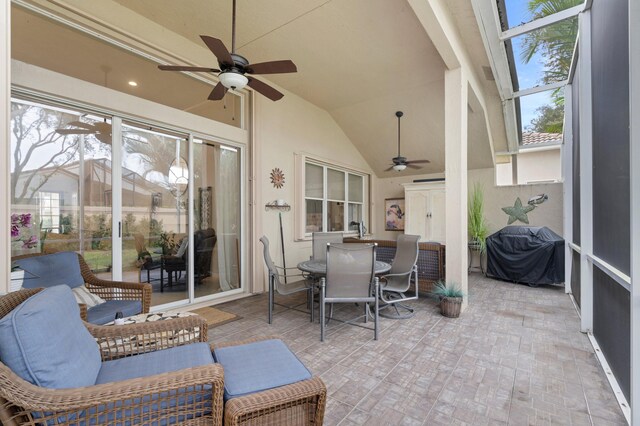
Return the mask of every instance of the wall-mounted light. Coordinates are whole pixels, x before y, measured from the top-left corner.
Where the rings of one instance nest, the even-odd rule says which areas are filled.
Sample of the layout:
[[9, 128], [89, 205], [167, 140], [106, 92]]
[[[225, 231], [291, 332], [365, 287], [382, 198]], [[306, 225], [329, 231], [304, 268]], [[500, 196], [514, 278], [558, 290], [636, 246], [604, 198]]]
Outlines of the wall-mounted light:
[[135, 81], [132, 80], [128, 82], [128, 86], [129, 85], [133, 87], [137, 87], [138, 85], [139, 84]]

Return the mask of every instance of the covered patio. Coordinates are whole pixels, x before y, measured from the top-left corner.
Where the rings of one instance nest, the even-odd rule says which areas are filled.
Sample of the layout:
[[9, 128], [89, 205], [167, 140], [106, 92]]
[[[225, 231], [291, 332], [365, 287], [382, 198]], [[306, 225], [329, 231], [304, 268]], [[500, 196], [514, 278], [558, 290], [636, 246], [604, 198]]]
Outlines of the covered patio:
[[[640, 2], [635, 0], [281, 0], [273, 3], [262, 0], [0, 0], [0, 139], [4, 148], [0, 161], [0, 297], [28, 288], [28, 273], [15, 259], [53, 255], [80, 255], [77, 284], [97, 307], [125, 296], [124, 286], [144, 295], [133, 302], [144, 331], [153, 315], [200, 321], [182, 313], [214, 306], [239, 318], [209, 328], [208, 342], [220, 343], [272, 336], [286, 343], [313, 376], [255, 390], [256, 394], [320, 378], [328, 390], [324, 424], [437, 425], [640, 425], [640, 63]], [[304, 304], [304, 293], [324, 298], [321, 275], [299, 266], [314, 257], [314, 234], [325, 233], [367, 249], [390, 269], [399, 235], [408, 234], [438, 255], [422, 270], [418, 266], [427, 249], [418, 248], [412, 272], [421, 297], [408, 303], [416, 312], [403, 319], [380, 318], [379, 341], [367, 330], [341, 322], [363, 311], [350, 299], [336, 307], [322, 342], [318, 320], [309, 321], [309, 313], [276, 306], [273, 324], [266, 319], [270, 287], [275, 281], [259, 241], [269, 238], [273, 261], [305, 279], [289, 302]], [[487, 274], [486, 239], [511, 225], [548, 230], [557, 237], [553, 286]], [[445, 318], [432, 291], [436, 282], [460, 289], [461, 317]], [[479, 193], [482, 239], [469, 227]], [[123, 313], [109, 310], [95, 330], [113, 326]], [[514, 256], [502, 259], [523, 271], [538, 267]], [[371, 281], [363, 286], [370, 300], [376, 284], [373, 261]], [[219, 395], [215, 416], [219, 421], [228, 401]], [[205, 341], [202, 324], [188, 332]], [[125, 359], [149, 354], [143, 350], [118, 356]], [[78, 407], [68, 423], [89, 412]], [[249, 63], [266, 72], [255, 79]], [[78, 310], [89, 325], [86, 302]], [[296, 422], [314, 417], [303, 409]], [[203, 350], [214, 362], [213, 345]], [[30, 278], [47, 281], [46, 271]], [[106, 299], [91, 299], [92, 288]], [[184, 347], [178, 336], [169, 344]]]

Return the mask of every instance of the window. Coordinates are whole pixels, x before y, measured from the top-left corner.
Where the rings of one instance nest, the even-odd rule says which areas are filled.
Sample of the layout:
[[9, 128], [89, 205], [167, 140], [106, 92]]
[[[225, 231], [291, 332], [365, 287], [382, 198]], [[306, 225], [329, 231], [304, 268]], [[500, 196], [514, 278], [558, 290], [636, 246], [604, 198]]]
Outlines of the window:
[[305, 208], [304, 219], [305, 234], [316, 232], [357, 232], [357, 223], [364, 221], [365, 205], [365, 186], [368, 182], [368, 176], [361, 173], [331, 165], [327, 165], [311, 161], [304, 161], [304, 204]]
[[59, 233], [60, 229], [60, 194], [53, 192], [39, 192], [40, 212], [40, 218], [42, 222], [41, 228], [53, 233]]

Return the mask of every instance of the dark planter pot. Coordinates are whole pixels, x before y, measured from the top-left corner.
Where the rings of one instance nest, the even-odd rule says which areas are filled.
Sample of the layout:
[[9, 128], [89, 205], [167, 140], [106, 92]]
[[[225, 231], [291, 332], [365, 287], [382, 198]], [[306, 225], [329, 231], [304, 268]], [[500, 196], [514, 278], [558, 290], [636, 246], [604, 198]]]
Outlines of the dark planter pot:
[[461, 306], [463, 299], [462, 297], [443, 297], [440, 303], [441, 312], [443, 316], [451, 318], [459, 318], [461, 311]]

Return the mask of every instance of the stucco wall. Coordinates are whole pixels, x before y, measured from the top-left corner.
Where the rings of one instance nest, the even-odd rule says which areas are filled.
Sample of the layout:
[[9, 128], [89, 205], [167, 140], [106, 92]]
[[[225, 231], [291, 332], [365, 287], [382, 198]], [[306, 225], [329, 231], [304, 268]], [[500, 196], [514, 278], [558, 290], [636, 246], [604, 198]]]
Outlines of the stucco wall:
[[[513, 205], [518, 196], [525, 205], [531, 196], [543, 193], [549, 195], [549, 200], [528, 214], [530, 225], [535, 226], [547, 226], [561, 236], [563, 232], [563, 215], [562, 210], [563, 202], [562, 183], [557, 183], [526, 185], [498, 186], [494, 185], [494, 169], [468, 170], [468, 182], [470, 191], [475, 183], [480, 183], [484, 190], [485, 216], [489, 224], [490, 231], [494, 232], [506, 226], [508, 217], [500, 208]], [[431, 175], [401, 176], [390, 178], [378, 179], [376, 183], [376, 193], [373, 200], [375, 204], [373, 208], [376, 213], [374, 234], [376, 238], [387, 239], [397, 239], [398, 232], [384, 231], [384, 198], [404, 197], [403, 183], [410, 183], [417, 179], [438, 178], [444, 177], [443, 173]]]
[[[277, 199], [282, 199], [292, 206], [291, 211], [282, 213], [286, 259], [287, 267], [296, 266], [298, 262], [308, 259], [311, 254], [311, 241], [294, 241], [294, 216], [299, 209], [304, 209], [304, 205], [296, 205], [295, 198], [296, 185], [295, 178], [295, 153], [304, 153], [346, 166], [372, 173], [370, 168], [359, 152], [329, 114], [324, 110], [287, 91], [280, 89], [286, 96], [278, 102], [273, 102], [261, 96], [255, 97], [255, 147], [254, 154], [256, 158], [256, 208], [258, 224], [257, 234], [253, 240], [260, 250], [257, 254], [262, 255], [259, 239], [262, 233], [269, 238], [271, 245], [271, 254], [277, 264], [282, 264], [282, 247], [280, 240], [278, 211], [265, 211], [264, 204]], [[274, 188], [270, 181], [270, 171], [276, 167], [281, 169], [286, 177], [284, 187], [280, 189]], [[254, 291], [259, 291], [265, 280], [260, 283], [260, 277], [256, 275]], [[260, 258], [255, 265], [263, 265]]]
[[558, 148], [540, 151], [521, 151], [518, 155], [518, 183], [525, 184], [529, 182], [552, 181], [554, 180], [559, 181], [561, 178], [561, 152], [559, 146]]

